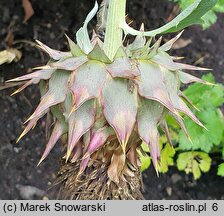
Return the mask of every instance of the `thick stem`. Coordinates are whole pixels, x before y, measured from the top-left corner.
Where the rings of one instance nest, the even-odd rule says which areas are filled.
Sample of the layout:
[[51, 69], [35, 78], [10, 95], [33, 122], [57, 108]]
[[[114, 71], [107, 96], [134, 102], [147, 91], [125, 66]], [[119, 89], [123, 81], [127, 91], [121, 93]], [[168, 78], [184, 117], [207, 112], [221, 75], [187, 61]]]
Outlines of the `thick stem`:
[[123, 37], [123, 31], [121, 27], [125, 20], [126, 0], [110, 0], [109, 5], [109, 9], [107, 19], [107, 24], [105, 36], [104, 45], [104, 50], [109, 59], [113, 60], [114, 57], [119, 47], [121, 46]]

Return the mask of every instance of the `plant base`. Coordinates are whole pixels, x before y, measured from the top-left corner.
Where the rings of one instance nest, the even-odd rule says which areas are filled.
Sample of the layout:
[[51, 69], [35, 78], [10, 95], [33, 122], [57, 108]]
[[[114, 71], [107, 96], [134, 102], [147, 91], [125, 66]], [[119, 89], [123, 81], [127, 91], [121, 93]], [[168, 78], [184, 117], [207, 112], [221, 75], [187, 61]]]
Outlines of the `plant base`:
[[58, 177], [54, 184], [55, 185], [59, 185], [60, 188], [58, 196], [58, 199], [93, 200], [140, 200], [144, 198], [141, 192], [142, 183], [140, 170], [136, 170], [134, 177], [127, 176], [120, 180], [119, 184], [114, 184], [116, 183], [110, 181], [107, 174], [107, 167], [103, 165], [99, 162], [94, 164], [94, 166], [87, 167], [85, 171], [79, 176], [80, 161], [75, 163], [63, 164], [62, 165], [58, 174]]

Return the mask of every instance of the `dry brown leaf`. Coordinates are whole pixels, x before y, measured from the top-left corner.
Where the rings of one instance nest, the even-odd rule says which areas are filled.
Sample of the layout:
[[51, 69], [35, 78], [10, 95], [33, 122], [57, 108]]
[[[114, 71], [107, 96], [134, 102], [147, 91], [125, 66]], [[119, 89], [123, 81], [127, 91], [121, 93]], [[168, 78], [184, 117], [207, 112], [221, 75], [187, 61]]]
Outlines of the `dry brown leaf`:
[[125, 163], [125, 155], [119, 146], [118, 148], [114, 153], [111, 160], [111, 163], [108, 170], [108, 176], [110, 180], [118, 184], [119, 183], [119, 179], [121, 175], [122, 170], [123, 171]]
[[22, 4], [24, 9], [25, 14], [23, 22], [25, 23], [31, 18], [34, 13], [34, 11], [32, 5], [29, 0], [22, 0]]
[[15, 37], [12, 31], [9, 30], [6, 37], [5, 38], [4, 42], [6, 43], [8, 47], [11, 47], [12, 46], [14, 41], [14, 37]]
[[11, 63], [13, 61], [17, 62], [18, 61], [19, 61], [22, 55], [22, 54], [19, 50], [12, 48], [6, 50], [0, 51], [0, 65], [4, 64], [5, 63]]
[[179, 5], [175, 5], [172, 10], [172, 11], [169, 16], [168, 15], [167, 22], [173, 21], [172, 20], [179, 14], [180, 10]]
[[178, 49], [184, 48], [185, 47], [192, 43], [192, 40], [190, 39], [179, 39], [174, 43], [172, 48], [177, 50]]

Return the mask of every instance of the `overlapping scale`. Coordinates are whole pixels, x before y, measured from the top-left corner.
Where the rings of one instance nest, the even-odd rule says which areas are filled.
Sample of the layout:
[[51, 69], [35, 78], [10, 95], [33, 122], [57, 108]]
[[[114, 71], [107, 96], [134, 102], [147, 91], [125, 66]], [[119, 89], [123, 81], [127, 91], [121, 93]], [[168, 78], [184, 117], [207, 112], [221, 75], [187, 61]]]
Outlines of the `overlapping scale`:
[[135, 124], [138, 106], [137, 101], [137, 95], [136, 88], [132, 93], [128, 88], [128, 81], [123, 79], [115, 78], [117, 79], [112, 79], [107, 81], [104, 86], [102, 92], [102, 106], [104, 115], [107, 121], [115, 130], [119, 140], [122, 148], [125, 153], [126, 150], [126, 146]]
[[94, 33], [91, 48], [88, 53], [68, 37], [70, 52], [62, 52], [52, 49], [37, 40], [39, 47], [49, 55], [52, 60], [46, 65], [38, 68], [42, 69], [8, 81], [25, 81], [27, 82], [14, 93], [17, 93], [32, 84], [36, 84], [45, 79], [47, 89], [42, 96], [40, 103], [29, 119], [27, 125], [19, 139], [23, 137], [26, 133], [36, 125], [37, 121], [47, 113], [51, 112], [55, 119], [53, 130], [42, 157], [40, 163], [45, 159], [53, 147], [63, 134], [67, 134], [68, 138], [66, 161], [70, 159], [72, 163], [81, 160], [80, 173], [85, 170], [95, 153], [103, 149], [117, 148], [112, 153], [108, 152], [103, 155], [111, 158], [108, 167], [108, 177], [117, 184], [123, 171], [127, 174], [127, 160], [129, 165], [137, 166], [137, 149], [141, 140], [148, 144], [153, 163], [156, 169], [160, 158], [159, 135], [159, 125], [164, 130], [171, 144], [172, 141], [165, 118], [166, 114], [172, 115], [190, 140], [188, 133], [179, 112], [186, 114], [203, 128], [202, 124], [188, 107], [182, 99], [193, 105], [190, 100], [181, 93], [180, 88], [181, 83], [187, 84], [193, 82], [198, 82], [204, 84], [211, 84], [185, 72], [182, 70], [208, 70], [208, 69], [175, 62], [177, 60], [166, 53], [182, 34], [182, 32], [174, 38], [162, 45], [162, 37], [151, 46], [151, 38], [147, 42], [145, 37], [138, 36], [133, 43], [125, 47], [121, 45], [117, 52], [115, 59], [111, 62], [103, 50], [103, 43]]

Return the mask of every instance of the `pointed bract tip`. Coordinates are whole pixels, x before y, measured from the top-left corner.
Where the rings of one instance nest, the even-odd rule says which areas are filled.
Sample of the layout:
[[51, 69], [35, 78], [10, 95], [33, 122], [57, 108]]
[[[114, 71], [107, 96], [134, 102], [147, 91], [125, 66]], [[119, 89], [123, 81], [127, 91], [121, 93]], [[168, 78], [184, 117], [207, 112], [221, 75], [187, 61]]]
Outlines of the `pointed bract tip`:
[[81, 168], [80, 168], [76, 178], [77, 181], [81, 175], [82, 174], [84, 170]]
[[196, 110], [199, 112], [200, 112], [200, 109], [192, 103], [190, 105]]
[[65, 163], [67, 163], [69, 159], [72, 152], [71, 149], [68, 148], [66, 155]]
[[24, 130], [20, 135], [18, 139], [17, 138], [16, 143], [18, 143], [26, 134], [26, 130]]
[[186, 30], [184, 28], [179, 34], [184, 34], [182, 33]]
[[35, 47], [41, 50], [42, 50], [42, 46], [38, 44], [36, 44]]
[[162, 41], [163, 37], [162, 36], [160, 37], [159, 38], [156, 42], [155, 44], [159, 46], [160, 46], [160, 45]]
[[5, 81], [6, 83], [11, 82], [15, 82], [20, 80], [18, 78], [14, 78], [14, 79], [7, 80]]
[[38, 168], [42, 162], [43, 162], [45, 158], [46, 157], [42, 156], [37, 165]]
[[172, 56], [172, 59], [177, 60], [181, 60], [185, 59], [185, 57], [179, 56]]
[[41, 70], [46, 69], [50, 69], [52, 68], [48, 65], [43, 65], [45, 66], [40, 66], [32, 68], [32, 70]]
[[122, 143], [121, 145], [122, 151], [125, 155], [126, 152], [126, 146]]
[[188, 135], [187, 137], [192, 146], [193, 146], [193, 142], [190, 136]]
[[205, 81], [206, 86], [207, 85], [214, 86], [218, 86], [218, 84], [213, 83]]
[[159, 178], [158, 163], [156, 162], [155, 170], [156, 172], [157, 177]]
[[76, 108], [75, 104], [74, 106], [72, 106], [71, 110], [68, 116], [68, 119], [71, 115], [71, 114], [75, 112]]
[[142, 23], [140, 27], [140, 31], [144, 32], [144, 23]]
[[82, 158], [82, 160], [83, 160], [89, 157], [90, 155], [89, 151], [88, 153], [87, 151]]
[[198, 125], [207, 131], [209, 131], [199, 120]]
[[35, 41], [39, 44], [42, 44], [42, 42], [40, 42], [40, 41], [36, 39]]
[[175, 108], [175, 111], [173, 113], [179, 117], [183, 120], [185, 119], [179, 114], [179, 113]]
[[29, 122], [31, 119], [32, 121], [33, 115], [33, 114], [23, 123], [24, 124], [25, 124]]
[[11, 94], [9, 95], [12, 96], [13, 96], [19, 93], [21, 91], [17, 90], [15, 91]]
[[207, 131], [209, 131], [207, 127], [205, 127], [202, 123], [202, 127]]
[[19, 93], [24, 90], [27, 86], [31, 85], [29, 83], [31, 82], [29, 82], [27, 83], [21, 87], [19, 88], [11, 94], [9, 95], [12, 96], [13, 96]]
[[126, 147], [128, 142], [128, 138], [127, 138], [121, 142], [121, 147], [124, 154], [126, 154]]

